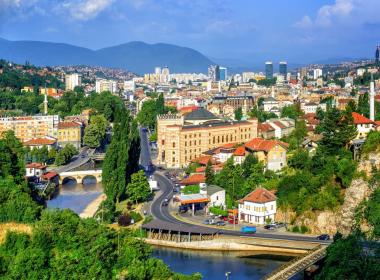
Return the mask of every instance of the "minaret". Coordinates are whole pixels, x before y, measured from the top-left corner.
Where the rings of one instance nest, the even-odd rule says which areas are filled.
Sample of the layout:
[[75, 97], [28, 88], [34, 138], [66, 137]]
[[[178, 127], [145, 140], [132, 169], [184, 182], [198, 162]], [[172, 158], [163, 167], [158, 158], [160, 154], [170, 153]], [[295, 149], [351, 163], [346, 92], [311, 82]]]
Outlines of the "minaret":
[[275, 93], [274, 86], [272, 86], [271, 91], [271, 97], [274, 98], [275, 98]]
[[44, 103], [43, 101], [44, 105], [44, 114], [47, 115], [48, 113], [48, 104], [47, 93], [47, 89], [45, 85], [45, 90]]
[[373, 75], [371, 74], [370, 92], [369, 94], [370, 100], [370, 119], [373, 121], [375, 121], [375, 91], [374, 86]]

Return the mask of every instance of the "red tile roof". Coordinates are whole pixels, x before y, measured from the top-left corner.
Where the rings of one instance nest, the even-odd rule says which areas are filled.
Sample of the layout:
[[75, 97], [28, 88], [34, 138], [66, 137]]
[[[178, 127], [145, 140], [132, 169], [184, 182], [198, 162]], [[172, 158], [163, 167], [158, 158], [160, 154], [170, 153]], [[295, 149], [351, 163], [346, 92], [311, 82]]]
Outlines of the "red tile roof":
[[205, 172], [206, 167], [205, 166], [201, 166], [201, 167], [196, 168], [195, 172], [197, 173], [201, 173]]
[[82, 124], [78, 122], [68, 121], [66, 122], [60, 122], [58, 125], [58, 129], [62, 129], [76, 127], [80, 127]]
[[35, 163], [30, 163], [25, 166], [26, 168], [30, 168], [43, 169], [47, 167], [43, 164], [41, 163], [37, 163], [33, 162]]
[[289, 145], [288, 144], [278, 140], [268, 140], [261, 138], [255, 138], [245, 144], [245, 147], [253, 151], [264, 151], [268, 152], [269, 151], [277, 145], [279, 145], [286, 149], [287, 149]]
[[276, 201], [277, 197], [271, 192], [267, 190], [264, 188], [258, 188], [252, 192], [239, 201], [242, 203], [245, 201], [256, 203], [265, 203], [273, 201]]
[[273, 123], [282, 129], [286, 128], [286, 126], [282, 123], [279, 121], [274, 121]]
[[207, 180], [206, 179], [205, 174], [197, 173], [199, 174], [194, 174], [190, 176], [189, 177], [182, 180], [181, 183], [183, 185], [191, 185], [203, 183]]
[[42, 175], [42, 179], [46, 180], [50, 180], [56, 176], [58, 176], [58, 173], [54, 172], [48, 172]]
[[26, 141], [22, 144], [29, 146], [34, 146], [49, 145], [53, 145], [57, 142], [56, 141], [55, 139], [45, 138], [33, 138], [33, 139]]
[[352, 116], [354, 120], [354, 124], [368, 124], [373, 123], [373, 121], [358, 113], [354, 112], [353, 111]]
[[232, 154], [235, 156], [244, 156], [245, 154], [245, 147], [243, 146], [238, 146], [240, 147], [236, 148], [235, 152]]
[[259, 126], [259, 130], [263, 132], [272, 131], [276, 130], [268, 123], [260, 123]]
[[192, 162], [196, 162], [202, 165], [207, 165], [207, 163], [211, 160], [212, 163], [213, 161], [213, 160], [211, 156], [207, 155], [203, 156], [196, 158], [190, 161]]

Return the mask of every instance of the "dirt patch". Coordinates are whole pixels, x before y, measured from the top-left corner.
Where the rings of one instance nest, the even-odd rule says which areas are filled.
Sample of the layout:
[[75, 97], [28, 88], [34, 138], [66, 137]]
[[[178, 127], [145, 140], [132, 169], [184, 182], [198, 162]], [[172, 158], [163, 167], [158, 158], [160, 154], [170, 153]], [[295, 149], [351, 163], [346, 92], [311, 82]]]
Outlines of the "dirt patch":
[[30, 225], [13, 223], [7, 223], [3, 224], [0, 224], [0, 243], [2, 243], [4, 242], [7, 231], [12, 231], [21, 232], [29, 234], [31, 234], [32, 230], [32, 228]]

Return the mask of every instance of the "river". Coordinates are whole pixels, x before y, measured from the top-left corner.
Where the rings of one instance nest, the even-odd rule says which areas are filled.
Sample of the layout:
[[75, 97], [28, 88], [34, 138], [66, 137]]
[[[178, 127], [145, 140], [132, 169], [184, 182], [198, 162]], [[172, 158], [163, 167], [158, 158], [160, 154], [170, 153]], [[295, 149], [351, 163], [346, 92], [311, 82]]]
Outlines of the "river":
[[49, 208], [70, 209], [79, 214], [83, 213], [88, 206], [93, 202], [99, 198], [103, 193], [103, 188], [101, 183], [97, 183], [93, 180], [89, 178], [85, 180], [84, 184], [78, 184], [73, 180], [68, 180], [64, 185], [60, 185], [57, 195], [51, 200], [47, 202], [47, 207]]
[[[292, 257], [276, 257], [272, 256], [258, 257], [243, 257], [231, 252], [219, 252], [205, 251], [183, 250], [168, 248], [154, 247], [153, 256], [162, 260], [175, 272], [186, 274], [191, 274], [196, 272], [200, 272], [205, 280], [226, 279], [225, 273], [230, 272], [229, 280], [249, 280], [260, 279], [290, 259]], [[101, 184], [90, 180], [86, 180], [84, 185], [78, 184], [73, 180], [69, 180], [63, 185], [59, 187], [58, 193], [55, 198], [47, 202], [47, 208], [71, 209], [79, 215], [83, 213], [87, 208], [103, 194], [103, 189]]]
[[154, 257], [161, 259], [175, 272], [186, 274], [191, 274], [196, 272], [200, 272], [205, 280], [213, 280], [226, 279], [226, 272], [230, 272], [229, 280], [250, 280], [261, 279], [279, 266], [291, 259], [293, 257], [281, 256], [272, 256], [266, 255], [261, 257], [257, 256], [243, 257], [238, 255], [238, 253], [228, 252], [195, 251], [193, 250], [184, 250], [168, 248], [162, 248], [154, 247], [153, 254]]

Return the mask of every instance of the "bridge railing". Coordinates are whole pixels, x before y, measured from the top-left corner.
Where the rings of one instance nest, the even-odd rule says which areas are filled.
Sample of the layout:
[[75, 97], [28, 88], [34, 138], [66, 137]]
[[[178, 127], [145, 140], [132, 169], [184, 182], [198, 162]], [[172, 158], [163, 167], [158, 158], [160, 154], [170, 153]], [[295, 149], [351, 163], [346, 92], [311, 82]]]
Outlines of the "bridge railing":
[[280, 266], [269, 274], [264, 277], [263, 280], [266, 279], [270, 279], [276, 275], [281, 273], [281, 272], [286, 270], [288, 268], [294, 264], [311, 255], [322, 248], [322, 246], [320, 243], [319, 245], [308, 251], [307, 253], [299, 255], [298, 257], [294, 258], [290, 261]]

